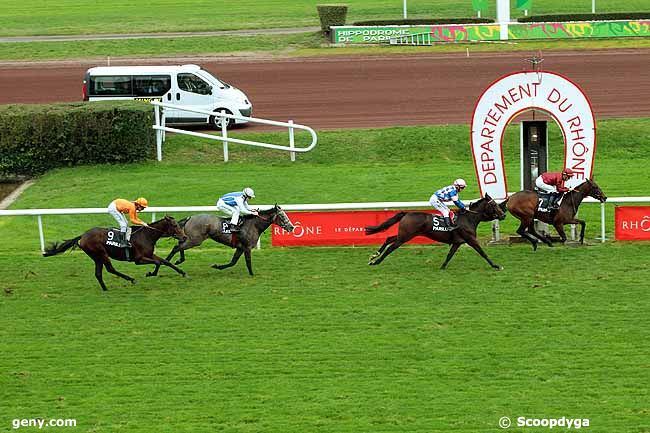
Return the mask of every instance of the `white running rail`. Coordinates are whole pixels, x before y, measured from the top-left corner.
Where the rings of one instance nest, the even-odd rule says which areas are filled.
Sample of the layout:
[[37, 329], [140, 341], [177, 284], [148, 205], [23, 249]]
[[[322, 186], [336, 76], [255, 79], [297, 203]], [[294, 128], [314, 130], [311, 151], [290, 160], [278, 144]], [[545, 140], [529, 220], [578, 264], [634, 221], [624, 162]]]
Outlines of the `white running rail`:
[[[309, 204], [281, 205], [283, 210], [294, 211], [337, 210], [368, 209], [397, 209], [426, 208], [430, 207], [429, 202], [419, 201], [417, 202], [383, 202], [349, 203]], [[69, 208], [65, 209], [32, 209], [0, 210], [0, 216], [37, 216], [41, 251], [45, 249], [42, 218], [43, 215], [69, 215], [92, 214], [108, 214], [107, 208]], [[156, 213], [185, 212], [218, 212], [217, 206], [174, 206], [170, 207], [149, 207], [142, 212], [152, 214], [152, 222], [156, 219]], [[607, 203], [650, 203], [650, 197], [619, 197], [617, 198], [608, 198]], [[601, 242], [605, 242], [605, 204], [601, 202]], [[588, 197], [582, 203], [599, 203], [598, 201]], [[259, 205], [259, 209], [267, 209], [273, 207], [270, 205]], [[470, 203], [475, 200], [465, 202]]]
[[[229, 158], [228, 143], [235, 143], [261, 147], [290, 152], [291, 161], [295, 161], [295, 156], [296, 152], [302, 153], [310, 151], [317, 145], [317, 136], [315, 131], [311, 128], [307, 126], [293, 123], [292, 119], [287, 122], [282, 122], [230, 114], [223, 112], [214, 112], [170, 104], [160, 102], [155, 100], [150, 103], [154, 105], [155, 115], [155, 123], [152, 128], [156, 131], [157, 161], [162, 161], [162, 145], [165, 140], [165, 132], [171, 132], [214, 140], [218, 140], [223, 142], [223, 149], [224, 161], [228, 162]], [[165, 108], [176, 110], [181, 110], [218, 117], [243, 120], [250, 122], [280, 127], [288, 128], [289, 140], [288, 145], [280, 145], [262, 142], [245, 140], [229, 137], [225, 122], [222, 122], [221, 136], [185, 130], [166, 126]], [[300, 148], [295, 147], [294, 129], [306, 130], [311, 136], [312, 140], [309, 146]]]

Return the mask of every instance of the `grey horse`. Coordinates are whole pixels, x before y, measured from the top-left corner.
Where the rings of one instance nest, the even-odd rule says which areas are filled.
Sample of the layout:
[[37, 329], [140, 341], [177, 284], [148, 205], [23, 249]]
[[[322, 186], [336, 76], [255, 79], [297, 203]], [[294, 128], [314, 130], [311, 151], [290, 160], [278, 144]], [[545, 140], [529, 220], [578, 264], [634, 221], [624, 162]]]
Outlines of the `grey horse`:
[[[213, 264], [213, 268], [222, 270], [234, 266], [238, 261], [242, 254], [244, 254], [249, 274], [253, 276], [251, 260], [251, 249], [255, 247], [261, 234], [272, 224], [276, 224], [288, 232], [292, 232], [294, 227], [285, 212], [277, 205], [267, 210], [261, 210], [258, 216], [251, 215], [245, 216], [239, 233], [237, 233], [233, 243], [233, 235], [228, 231], [229, 219], [209, 214], [194, 215], [179, 222], [187, 237], [185, 241], [179, 242], [172, 250], [165, 260], [169, 261], [176, 254], [180, 252], [181, 256], [176, 265], [183, 263], [185, 259], [185, 250], [199, 246], [208, 238], [236, 249], [230, 263], [223, 265]], [[160, 266], [156, 266], [153, 272], [149, 272], [146, 276], [157, 276]]]

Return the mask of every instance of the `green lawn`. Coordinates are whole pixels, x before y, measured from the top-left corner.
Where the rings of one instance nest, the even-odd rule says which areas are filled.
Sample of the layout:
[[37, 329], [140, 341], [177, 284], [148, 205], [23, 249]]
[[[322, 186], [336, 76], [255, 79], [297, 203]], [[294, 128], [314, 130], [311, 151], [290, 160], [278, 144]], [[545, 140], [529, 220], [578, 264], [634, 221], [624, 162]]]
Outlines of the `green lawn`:
[[[0, 34], [7, 36], [77, 34], [197, 31], [315, 26], [319, 24], [316, 8], [318, 1], [267, 0], [262, 2], [250, 0], [227, 1], [221, 0], [152, 0], [145, 2], [122, 0], [107, 2], [60, 0], [4, 0], [0, 12]], [[409, 18], [446, 17], [466, 17], [475, 16], [470, 1], [439, 0], [435, 1], [408, 0]], [[349, 5], [348, 23], [360, 20], [402, 18], [403, 1], [397, 0], [351, 0], [344, 3]], [[560, 13], [591, 13], [591, 2], [587, 0], [572, 2], [557, 0], [535, 0], [531, 13], [537, 14]], [[644, 0], [629, 0], [623, 6], [619, 0], [597, 0], [597, 12], [648, 11], [648, 3]], [[490, 8], [482, 16], [495, 16], [494, 2], [490, 2]], [[514, 9], [514, 0], [512, 15], [515, 18], [524, 14]]]
[[[463, 246], [446, 272], [437, 270], [447, 252], [446, 246], [406, 246], [375, 268], [365, 264], [373, 248], [272, 248], [265, 237], [262, 250], [253, 252], [254, 278], [249, 277], [243, 264], [221, 272], [209, 265], [228, 261], [233, 251], [213, 243], [188, 251], [185, 280], [167, 269], [156, 279], [143, 278], [147, 268], [117, 262], [116, 267], [138, 279], [136, 286], [105, 275], [109, 291], [102, 294], [94, 278], [92, 262], [80, 251], [42, 259], [38, 250], [36, 221], [30, 217], [0, 218], [0, 431], [10, 431], [13, 418], [74, 418], [82, 432], [393, 432], [497, 432], [501, 416], [590, 418], [590, 432], [649, 432], [650, 376], [648, 372], [649, 244], [629, 242], [595, 243], [598, 224], [597, 206], [584, 207], [590, 246], [531, 249], [528, 245], [487, 248], [488, 255], [505, 269], [496, 273], [471, 249]], [[462, 198], [474, 198], [476, 190], [465, 125], [320, 132], [318, 148], [294, 162], [271, 151], [231, 146], [231, 163], [220, 162], [220, 146], [171, 136], [164, 149], [165, 161], [121, 166], [78, 167], [51, 171], [25, 192], [13, 208], [105, 206], [113, 197], [144, 195], [156, 206], [212, 204], [221, 193], [247, 185], [255, 187], [258, 203], [299, 203], [427, 199], [434, 189], [461, 175], [471, 184]], [[647, 172], [650, 119], [600, 121], [595, 179], [608, 195], [648, 195]], [[109, 216], [45, 217], [47, 240], [71, 238], [92, 225], [110, 225]], [[517, 184], [518, 130], [512, 127], [503, 143], [511, 184]], [[552, 169], [561, 163], [558, 129], [550, 128]], [[513, 232], [513, 217], [506, 218], [504, 231]], [[262, 138], [241, 128], [238, 136]], [[160, 242], [161, 252], [169, 251], [172, 241]], [[485, 240], [490, 226], [484, 223], [480, 233]], [[264, 138], [278, 140], [278, 135], [262, 134]]]

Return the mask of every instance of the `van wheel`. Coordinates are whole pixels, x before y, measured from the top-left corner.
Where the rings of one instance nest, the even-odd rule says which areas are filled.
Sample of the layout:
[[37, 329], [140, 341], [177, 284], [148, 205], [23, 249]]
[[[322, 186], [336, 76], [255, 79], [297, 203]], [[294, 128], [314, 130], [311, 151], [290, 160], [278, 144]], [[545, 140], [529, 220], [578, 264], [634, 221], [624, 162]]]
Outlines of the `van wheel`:
[[[222, 122], [225, 123], [226, 128], [229, 129], [233, 125], [234, 121], [233, 119], [216, 116], [210, 116], [209, 123], [217, 130], [222, 130]], [[231, 110], [223, 109], [218, 109], [214, 112], [220, 112], [224, 111], [227, 114], [232, 114]]]

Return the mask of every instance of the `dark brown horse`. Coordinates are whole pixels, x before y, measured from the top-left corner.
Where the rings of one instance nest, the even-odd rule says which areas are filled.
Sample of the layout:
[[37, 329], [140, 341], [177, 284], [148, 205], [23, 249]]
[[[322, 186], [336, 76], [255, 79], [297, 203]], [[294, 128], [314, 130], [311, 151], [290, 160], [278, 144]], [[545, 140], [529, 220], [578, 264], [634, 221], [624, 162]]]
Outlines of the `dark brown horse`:
[[102, 277], [103, 266], [109, 272], [135, 284], [135, 279], [117, 271], [111, 263], [111, 258], [122, 261], [132, 261], [137, 265], [144, 265], [151, 264], [158, 265], [163, 264], [170, 267], [183, 276], [185, 276], [184, 272], [168, 261], [159, 257], [154, 254], [154, 248], [157, 241], [162, 237], [172, 237], [182, 242], [187, 238], [178, 224], [172, 217], [167, 216], [162, 219], [145, 227], [134, 228], [131, 240], [132, 246], [127, 257], [125, 249], [107, 245], [109, 229], [103, 228], [93, 228], [75, 238], [51, 245], [44, 253], [45, 257], [52, 256], [78, 246], [95, 262], [95, 275], [102, 289], [107, 290]]
[[[392, 252], [416, 236], [424, 236], [436, 241], [452, 245], [441, 269], [445, 269], [451, 259], [462, 244], [466, 243], [478, 252], [489, 264], [493, 268], [500, 271], [501, 267], [490, 260], [481, 247], [477, 238], [476, 231], [478, 224], [482, 221], [501, 220], [505, 218], [505, 213], [493, 199], [487, 195], [483, 198], [470, 205], [469, 210], [458, 214], [457, 227], [454, 231], [445, 230], [441, 217], [422, 212], [400, 212], [383, 223], [377, 226], [366, 227], [366, 234], [372, 234], [384, 231], [399, 221], [398, 234], [387, 238], [384, 244], [370, 258], [369, 265], [378, 265]], [[439, 227], [443, 230], [435, 230]]]
[[594, 181], [588, 179], [574, 189], [566, 193], [558, 210], [554, 212], [545, 212], [541, 213], [537, 211], [539, 199], [538, 192], [526, 190], [517, 192], [500, 204], [501, 208], [508, 211], [522, 222], [516, 232], [531, 243], [535, 251], [539, 240], [552, 247], [551, 239], [537, 233], [534, 227], [534, 220], [536, 219], [554, 226], [560, 236], [562, 242], [567, 241], [563, 226], [567, 224], [581, 224], [580, 243], [584, 243], [584, 236], [586, 224], [584, 220], [577, 219], [575, 216], [581, 203], [585, 197], [590, 196], [603, 203], [608, 199]]

